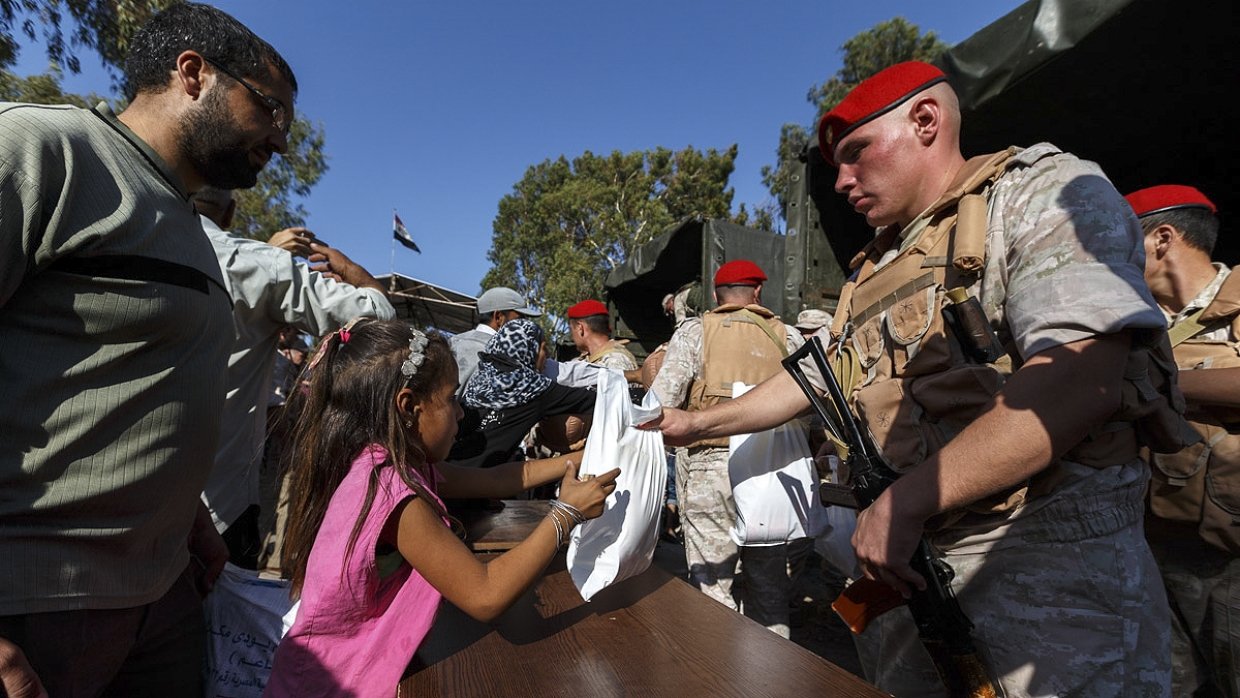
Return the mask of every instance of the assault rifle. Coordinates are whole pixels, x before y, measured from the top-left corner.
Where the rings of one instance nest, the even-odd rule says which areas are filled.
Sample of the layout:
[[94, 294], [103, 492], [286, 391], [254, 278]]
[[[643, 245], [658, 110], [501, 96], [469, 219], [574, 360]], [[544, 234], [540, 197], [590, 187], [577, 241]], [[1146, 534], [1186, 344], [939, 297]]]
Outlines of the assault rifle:
[[[961, 609], [949, 585], [954, 573], [949, 565], [935, 555], [923, 536], [911, 561], [911, 567], [927, 581], [924, 592], [914, 589], [908, 604], [921, 641], [931, 658], [942, 683], [952, 697], [993, 698], [1005, 696], [1002, 687], [993, 679], [971, 633], [974, 626]], [[848, 469], [850, 489], [858, 509], [866, 509], [900, 476], [883, 458], [868, 431], [861, 426], [849, 407], [840, 385], [828, 364], [820, 339], [816, 335], [782, 362], [804, 393], [837, 442], [847, 445], [847, 453], [839, 454]], [[880, 582], [861, 580], [844, 591], [833, 607], [857, 634], [871, 618], [897, 605], [895, 592]], [[809, 382], [800, 364], [807, 356], [812, 357], [826, 384], [828, 405]], [[854, 588], [868, 587], [878, 583], [888, 593], [886, 602], [867, 608], [863, 593]]]

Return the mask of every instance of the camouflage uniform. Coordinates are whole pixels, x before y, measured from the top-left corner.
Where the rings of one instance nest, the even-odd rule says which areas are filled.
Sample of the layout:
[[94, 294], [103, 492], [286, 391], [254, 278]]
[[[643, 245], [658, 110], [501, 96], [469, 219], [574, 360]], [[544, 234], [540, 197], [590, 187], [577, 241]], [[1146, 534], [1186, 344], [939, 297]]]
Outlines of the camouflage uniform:
[[[1233, 698], [1240, 696], [1240, 560], [1235, 553], [1201, 539], [1196, 522], [1171, 521], [1148, 513], [1147, 536], [1167, 589], [1172, 612], [1172, 695], [1216, 694]], [[1212, 440], [1211, 459], [1221, 459], [1221, 464], [1212, 462], [1204, 468], [1210, 475], [1222, 476], [1226, 482], [1234, 482], [1237, 464], [1234, 458], [1236, 441], [1234, 421], [1222, 423], [1232, 436]], [[1175, 327], [1214, 301], [1230, 272], [1225, 265], [1216, 262], [1217, 276], [1177, 314], [1165, 313], [1169, 326]], [[1240, 336], [1233, 321], [1195, 334], [1187, 344], [1211, 343], [1233, 364], [1240, 347]], [[1177, 346], [1177, 360], [1182, 370], [1192, 370], [1199, 359]], [[1161, 496], [1165, 489], [1158, 482], [1153, 489], [1155, 497]], [[1218, 420], [1205, 416], [1206, 421], [1220, 425]], [[1201, 459], [1190, 457], [1199, 467]]]
[[[956, 570], [952, 585], [1010, 698], [1032, 695], [1162, 696], [1169, 694], [1169, 612], [1154, 562], [1142, 535], [1143, 497], [1150, 470], [1139, 457], [1088, 466], [1061, 458], [1043, 472], [1054, 479], [1035, 479], [1023, 501], [1003, 513], [971, 512], [955, 523], [931, 532], [930, 541]], [[1144, 282], [1142, 233], [1128, 206], [1096, 166], [1042, 143], [1018, 153], [991, 187], [987, 202], [984, 274], [967, 290], [978, 298], [1001, 339], [1021, 361], [1058, 345], [1129, 329], [1162, 327], [1163, 321]], [[904, 609], [883, 617], [865, 633], [880, 635], [882, 666], [874, 667], [878, 686], [901, 697], [944, 694]], [[909, 248], [930, 223], [919, 217], [901, 232], [899, 248]], [[902, 405], [917, 409], [917, 394], [904, 394]], [[879, 262], [880, 267], [897, 256], [893, 248]], [[815, 369], [807, 363], [807, 375], [821, 381]], [[863, 338], [852, 333], [853, 346]]]
[[[809, 551], [809, 538], [782, 545], [737, 547], [729, 533], [735, 523], [736, 511], [728, 470], [729, 448], [696, 447], [676, 450], [676, 488], [690, 580], [710, 597], [746, 615], [784, 637], [789, 635], [789, 607], [796, 566]], [[667, 345], [666, 358], [651, 388], [665, 406], [681, 406], [685, 404], [690, 384], [702, 375], [703, 327], [701, 318], [687, 318], [678, 328]], [[785, 325], [787, 350], [794, 351], [804, 342], [798, 331]], [[739, 564], [743, 590], [734, 589], [733, 583]]]
[[588, 363], [624, 371], [635, 370], [639, 367], [636, 359], [630, 351], [619, 341], [611, 339], [607, 345], [599, 350], [581, 358]]

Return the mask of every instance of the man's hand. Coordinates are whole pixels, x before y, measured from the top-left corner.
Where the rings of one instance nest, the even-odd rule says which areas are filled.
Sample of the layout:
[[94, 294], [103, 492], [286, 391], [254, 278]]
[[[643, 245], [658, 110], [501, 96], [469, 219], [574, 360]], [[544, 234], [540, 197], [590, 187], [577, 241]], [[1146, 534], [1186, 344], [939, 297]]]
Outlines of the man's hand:
[[310, 244], [318, 242], [313, 232], [303, 227], [292, 227], [280, 231], [272, 235], [267, 242], [271, 245], [285, 250], [296, 256], [306, 258], [312, 254]]
[[923, 532], [924, 521], [904, 512], [902, 507], [894, 507], [893, 486], [886, 491], [869, 507], [859, 512], [855, 531], [852, 540], [860, 568], [866, 577], [883, 582], [897, 591], [905, 598], [909, 598], [913, 587], [924, 591], [927, 581], [909, 565]]
[[664, 443], [671, 446], [684, 446], [699, 440], [693, 420], [693, 413], [674, 408], [664, 407], [660, 416], [639, 426], [641, 429], [661, 431]]
[[336, 249], [316, 241], [312, 241], [310, 245], [312, 253], [308, 258], [312, 269], [330, 278], [359, 287], [369, 287], [385, 293], [385, 289], [364, 268], [354, 262], [343, 253]]
[[10, 698], [47, 698], [48, 694], [22, 651], [18, 646], [4, 638], [0, 638], [0, 695]]
[[200, 500], [194, 521], [188, 539], [188, 546], [191, 557], [190, 566], [193, 570], [195, 584], [200, 594], [205, 597], [213, 588], [216, 581], [222, 572], [229, 557], [229, 551], [222, 537], [217, 531], [207, 508]]

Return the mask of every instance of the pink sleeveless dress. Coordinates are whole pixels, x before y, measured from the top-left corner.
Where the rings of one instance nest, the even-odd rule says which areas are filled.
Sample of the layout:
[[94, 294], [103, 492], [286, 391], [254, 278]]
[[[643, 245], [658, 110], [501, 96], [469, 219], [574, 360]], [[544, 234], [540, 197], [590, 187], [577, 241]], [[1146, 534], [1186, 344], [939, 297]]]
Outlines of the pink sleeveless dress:
[[[381, 532], [398, 505], [415, 495], [390, 465], [381, 469], [375, 497], [350, 556], [346, 555], [347, 543], [365, 499], [370, 472], [375, 464], [387, 459], [387, 452], [376, 444], [363, 449], [333, 496], [310, 554], [297, 619], [276, 650], [271, 677], [263, 696], [270, 698], [302, 698], [314, 696], [392, 697], [404, 671], [434, 621], [442, 595], [402, 559], [394, 571], [381, 578], [375, 552]], [[423, 488], [438, 500], [433, 485], [418, 477]]]

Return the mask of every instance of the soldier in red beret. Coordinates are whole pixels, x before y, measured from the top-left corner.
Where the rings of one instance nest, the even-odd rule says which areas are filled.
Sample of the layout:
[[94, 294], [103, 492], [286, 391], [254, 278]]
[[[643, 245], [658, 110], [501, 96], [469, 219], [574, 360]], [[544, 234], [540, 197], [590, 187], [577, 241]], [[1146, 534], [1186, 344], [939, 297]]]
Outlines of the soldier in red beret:
[[1145, 279], [1165, 316], [1191, 423], [1204, 440], [1176, 454], [1154, 454], [1146, 532], [1167, 589], [1172, 611], [1172, 695], [1240, 695], [1240, 637], [1230, 631], [1240, 620], [1240, 529], [1236, 526], [1234, 512], [1240, 511], [1240, 294], [1240, 277], [1233, 277], [1225, 264], [1210, 261], [1220, 225], [1214, 204], [1198, 189], [1180, 185], [1159, 185], [1134, 192], [1125, 197], [1137, 215], [1145, 235]]
[[600, 300], [583, 300], [567, 309], [570, 336], [575, 346], [581, 354], [579, 359], [588, 363], [617, 369], [627, 372], [638, 370], [638, 361], [625, 346], [628, 340], [617, 340], [612, 337], [612, 330], [607, 307]]
[[[1131, 210], [1098, 167], [1044, 143], [966, 159], [960, 149], [961, 116], [957, 96], [938, 67], [911, 61], [888, 68], [860, 84], [820, 121], [821, 153], [839, 169], [835, 188], [876, 230], [876, 237], [854, 260], [854, 276], [842, 291], [832, 333], [849, 351], [838, 354], [848, 399], [887, 460], [902, 476], [858, 516], [853, 543], [863, 574], [907, 595], [926, 583], [908, 564], [921, 537], [955, 570], [950, 584], [1007, 695], [1165, 695], [1169, 692], [1169, 608], [1143, 530], [1143, 500], [1150, 473], [1138, 450], [1141, 442], [1174, 451], [1196, 438], [1174, 407], [1179, 394], [1151, 386], [1175, 384], [1162, 317], [1143, 280], [1141, 232]], [[808, 399], [783, 371], [742, 398], [702, 411], [667, 410], [656, 424], [673, 443], [769, 429], [807, 409]], [[880, 687], [899, 696], [942, 695], [942, 686], [905, 610], [885, 614], [865, 634], [880, 646], [881, 656], [872, 676]], [[956, 299], [978, 304], [996, 338], [985, 346], [945, 325], [944, 312]], [[1142, 390], [1169, 431], [1146, 434], [1133, 419]], [[805, 367], [811, 381], [822, 381], [815, 367]]]
[[[789, 608], [794, 580], [788, 569], [809, 552], [809, 539], [802, 538], [787, 544], [767, 546], [737, 546], [730, 534], [737, 516], [729, 472], [729, 439], [724, 437], [694, 441], [676, 453], [676, 490], [690, 580], [706, 594], [785, 637], [790, 635]], [[650, 388], [664, 405], [682, 407], [693, 412], [731, 401], [734, 381], [754, 386], [782, 371], [779, 361], [804, 343], [799, 333], [761, 304], [762, 284], [768, 279], [762, 269], [749, 260], [732, 260], [719, 267], [713, 279], [717, 307], [698, 318], [689, 318], [679, 325], [667, 345], [665, 358]], [[739, 561], [743, 583], [734, 585]]]

